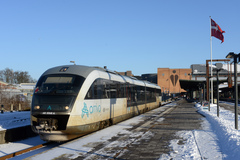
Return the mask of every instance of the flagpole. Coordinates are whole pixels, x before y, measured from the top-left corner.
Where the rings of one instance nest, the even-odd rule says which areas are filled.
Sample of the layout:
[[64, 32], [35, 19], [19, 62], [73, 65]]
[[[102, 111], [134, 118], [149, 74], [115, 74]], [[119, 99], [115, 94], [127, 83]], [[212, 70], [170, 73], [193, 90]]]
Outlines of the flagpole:
[[[212, 68], [212, 40], [211, 25], [211, 16], [209, 16], [210, 18], [210, 47], [211, 61], [211, 101], [210, 99], [211, 103], [212, 105], [213, 103], [213, 75], [212, 71], [213, 73]], [[209, 110], [210, 112], [210, 108], [209, 106]]]

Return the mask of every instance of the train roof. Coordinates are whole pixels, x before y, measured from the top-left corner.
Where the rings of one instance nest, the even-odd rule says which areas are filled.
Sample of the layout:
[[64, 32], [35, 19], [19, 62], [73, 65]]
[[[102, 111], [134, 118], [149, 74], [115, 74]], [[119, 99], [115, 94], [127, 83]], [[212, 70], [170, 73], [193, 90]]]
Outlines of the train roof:
[[109, 70], [104, 68], [98, 67], [92, 67], [81, 65], [61, 65], [63, 66], [59, 66], [51, 68], [44, 72], [42, 75], [43, 76], [51, 74], [76, 74], [81, 76], [85, 78], [87, 78], [87, 77], [91, 72], [96, 70], [104, 72], [110, 73], [121, 76], [124, 79], [129, 82], [131, 81], [137, 83], [144, 83], [148, 86], [150, 86], [154, 87], [154, 86], [158, 88], [159, 86], [156, 84], [151, 83], [147, 81], [138, 80], [138, 79], [134, 77], [124, 76], [119, 74], [118, 72]]
[[42, 75], [43, 76], [51, 74], [75, 74], [80, 75], [85, 78], [93, 71], [97, 69], [93, 67], [91, 67], [80, 65], [62, 65], [64, 66], [59, 66], [51, 68], [44, 72]]

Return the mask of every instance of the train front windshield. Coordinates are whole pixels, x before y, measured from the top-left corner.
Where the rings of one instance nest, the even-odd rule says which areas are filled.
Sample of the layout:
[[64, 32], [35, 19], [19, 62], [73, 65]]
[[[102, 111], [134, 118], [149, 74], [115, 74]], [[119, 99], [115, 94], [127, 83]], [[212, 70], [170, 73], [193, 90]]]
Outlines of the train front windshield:
[[85, 79], [84, 77], [73, 75], [46, 75], [48, 76], [41, 77], [36, 86], [35, 91], [33, 97], [32, 107], [32, 111], [49, 112], [70, 112], [77, 96], [82, 85]]

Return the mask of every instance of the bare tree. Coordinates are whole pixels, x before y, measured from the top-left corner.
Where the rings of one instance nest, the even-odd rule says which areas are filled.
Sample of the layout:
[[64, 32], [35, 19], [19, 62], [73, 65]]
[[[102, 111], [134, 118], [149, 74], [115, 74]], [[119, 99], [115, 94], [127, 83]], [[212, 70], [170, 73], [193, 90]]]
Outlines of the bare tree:
[[28, 72], [24, 71], [26, 72], [21, 71], [20, 73], [20, 71], [16, 71], [15, 73], [14, 71], [14, 75], [15, 83], [19, 84], [22, 83], [30, 83], [30, 79], [31, 79], [30, 75], [28, 75]]
[[4, 71], [5, 70], [0, 70], [0, 81], [4, 81], [4, 73], [3, 75]]
[[13, 70], [8, 68], [4, 69], [6, 70], [0, 70], [0, 80], [5, 82], [8, 83], [12, 84], [17, 83], [17, 84], [24, 83], [30, 83], [35, 82], [37, 81], [32, 79], [32, 78], [27, 71], [17, 71], [13, 72]]
[[13, 70], [12, 69], [6, 68], [7, 69], [3, 70], [4, 81], [8, 83], [13, 83], [14, 81], [14, 77]]

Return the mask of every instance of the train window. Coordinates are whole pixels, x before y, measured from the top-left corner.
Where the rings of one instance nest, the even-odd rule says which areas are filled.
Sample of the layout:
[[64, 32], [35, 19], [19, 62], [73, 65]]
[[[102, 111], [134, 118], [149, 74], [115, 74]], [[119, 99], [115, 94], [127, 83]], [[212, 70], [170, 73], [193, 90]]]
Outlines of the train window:
[[110, 80], [106, 80], [102, 79], [103, 93], [102, 97], [103, 99], [108, 98], [110, 98], [110, 87], [108, 81]]
[[131, 88], [131, 84], [128, 84], [127, 82], [126, 87], [126, 92], [127, 102], [127, 106], [131, 106], [132, 100], [131, 93], [132, 95]]
[[145, 87], [143, 86], [137, 86], [137, 100], [138, 104], [142, 104], [145, 103]]
[[127, 106], [137, 105], [144, 104], [145, 102], [145, 96], [146, 92], [145, 90], [145, 86], [134, 85], [132, 84], [127, 84], [126, 91], [127, 102]]
[[161, 96], [161, 89], [156, 89], [156, 96]]
[[88, 91], [86, 95], [85, 99], [92, 99], [93, 95], [93, 90], [92, 92], [93, 88], [92, 86], [91, 86]]
[[101, 79], [97, 79], [97, 81], [96, 79], [90, 87], [85, 97], [87, 99], [100, 99], [102, 98], [103, 86], [101, 84]]
[[147, 86], [146, 91], [147, 102], [155, 102], [156, 100], [156, 93], [155, 95], [156, 91], [155, 88], [152, 88], [148, 87]]
[[110, 98], [118, 98], [117, 95], [117, 82], [111, 81], [109, 81], [110, 91], [109, 89], [110, 93]]
[[125, 83], [121, 83], [120, 86], [120, 98], [126, 98], [126, 87]]
[[44, 82], [47, 83], [72, 83], [73, 77], [47, 77], [46, 81]]
[[137, 86], [133, 85], [131, 87], [131, 98], [132, 102], [136, 103], [137, 101], [137, 94], [136, 87]]
[[49, 94], [53, 95], [66, 94], [73, 94], [77, 95], [79, 91], [79, 90], [85, 80], [86, 79], [80, 76], [70, 75], [48, 75], [43, 77], [38, 81], [38, 82], [36, 86], [35, 94]]
[[125, 84], [120, 82], [103, 79], [98, 79], [94, 81], [94, 82], [89, 89], [87, 93], [85, 98], [88, 99], [99, 99], [116, 98], [124, 98], [125, 96]]
[[124, 98], [125, 96], [125, 87], [124, 83], [117, 82], [116, 86], [117, 90], [117, 98]]
[[93, 88], [94, 92], [93, 91], [94, 95], [93, 98], [96, 99], [101, 99], [102, 97], [102, 89], [103, 91], [101, 83], [101, 79], [97, 79], [94, 83], [93, 86], [94, 90]]

